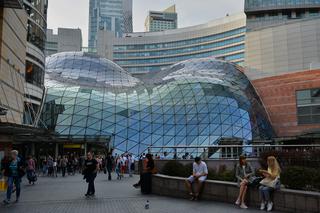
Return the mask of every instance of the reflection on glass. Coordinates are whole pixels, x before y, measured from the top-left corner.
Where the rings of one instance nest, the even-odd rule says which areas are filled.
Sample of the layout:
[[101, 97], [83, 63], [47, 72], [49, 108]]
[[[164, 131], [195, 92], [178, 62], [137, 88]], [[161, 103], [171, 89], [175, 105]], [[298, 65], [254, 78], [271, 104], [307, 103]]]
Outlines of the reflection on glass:
[[[233, 64], [211, 58], [201, 59], [195, 59], [179, 63], [154, 74], [146, 74], [139, 79], [132, 76], [117, 65], [110, 61], [83, 53], [60, 53], [47, 58], [46, 83], [47, 89], [45, 105], [42, 115], [43, 122], [60, 137], [82, 138], [98, 136], [112, 137], [113, 147], [120, 152], [128, 151], [136, 154], [145, 153], [149, 146], [160, 146], [159, 152], [175, 150], [171, 146], [201, 146], [216, 145], [223, 139], [237, 139], [247, 143], [255, 139], [268, 139], [272, 137], [273, 131], [259, 99], [247, 77]], [[192, 148], [194, 155], [198, 154], [199, 149]]]

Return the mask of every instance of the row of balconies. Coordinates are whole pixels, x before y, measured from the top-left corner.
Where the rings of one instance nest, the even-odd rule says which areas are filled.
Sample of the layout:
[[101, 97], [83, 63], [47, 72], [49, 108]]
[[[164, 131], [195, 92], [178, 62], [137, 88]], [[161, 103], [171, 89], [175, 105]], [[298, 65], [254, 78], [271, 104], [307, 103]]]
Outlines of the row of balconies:
[[22, 9], [23, 7], [23, 0], [0, 0], [0, 7], [7, 8]]

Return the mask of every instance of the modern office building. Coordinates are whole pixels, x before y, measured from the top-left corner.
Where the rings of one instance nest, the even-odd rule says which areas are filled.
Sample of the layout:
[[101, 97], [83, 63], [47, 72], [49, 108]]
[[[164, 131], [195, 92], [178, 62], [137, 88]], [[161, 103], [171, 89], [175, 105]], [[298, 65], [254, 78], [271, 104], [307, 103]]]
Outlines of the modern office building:
[[320, 1], [316, 0], [295, 0], [289, 1], [279, 0], [275, 1], [245, 0], [245, 12], [247, 16], [247, 30], [246, 37], [245, 62], [246, 74], [252, 82], [261, 98], [269, 114], [273, 126], [276, 132], [278, 137], [287, 137], [305, 135], [313, 135], [319, 133], [320, 125], [320, 32]]
[[162, 11], [149, 11], [149, 15], [147, 17], [145, 21], [145, 31], [148, 32], [153, 32], [162, 31], [166, 30], [177, 29], [178, 25], [178, 16], [176, 12], [176, 6], [174, 5]]
[[244, 13], [240, 13], [209, 22], [205, 24], [184, 28], [159, 32], [154, 32], [134, 33], [126, 34], [122, 37], [118, 38], [108, 31], [102, 30], [98, 33], [98, 41], [97, 51], [98, 55], [108, 58], [118, 64], [131, 74], [138, 74], [158, 71], [176, 63], [188, 59], [208, 57], [212, 56], [242, 65], [244, 61], [245, 37], [246, 27], [246, 18]]
[[30, 125], [36, 125], [42, 102], [44, 87], [45, 58], [45, 47], [47, 24], [47, 0], [24, 0], [24, 7], [28, 15], [27, 26], [27, 42], [26, 65], [25, 76], [26, 80], [25, 95], [24, 123]]
[[95, 52], [97, 45], [97, 34], [99, 30], [105, 30], [112, 31], [116, 37], [121, 37], [124, 33], [128, 33], [132, 32], [132, 0], [89, 0], [89, 37], [88, 39], [89, 51]]
[[44, 69], [45, 65], [44, 46], [46, 35], [46, 19], [47, 1], [34, 1], [32, 0], [20, 1], [7, 0], [2, 2], [1, 6], [2, 16], [1, 22], [2, 26], [1, 35], [1, 79], [1, 106], [7, 110], [6, 116], [1, 116], [1, 121], [16, 124], [36, 125], [36, 123], [41, 105], [44, 87]]
[[23, 120], [25, 97], [25, 64], [27, 40], [27, 13], [22, 9], [23, 5], [21, 1], [4, 1], [0, 6], [0, 53], [1, 57], [0, 62], [0, 102], [1, 112], [0, 119], [2, 123], [9, 123], [22, 124]]
[[[0, 159], [3, 155], [5, 150], [12, 147], [16, 148], [17, 138], [22, 135], [29, 135], [38, 130], [31, 125], [35, 126], [42, 100], [44, 75], [44, 64], [45, 58], [43, 52], [44, 48], [46, 21], [46, 1], [34, 1], [30, 0], [26, 1], [18, 0], [5, 0], [0, 2], [0, 53], [1, 57], [0, 62]], [[27, 150], [25, 146], [20, 150]]]
[[[42, 119], [47, 127], [56, 133], [55, 139], [60, 142], [78, 144], [80, 149], [98, 142], [111, 145], [118, 153], [128, 151], [137, 155], [148, 150], [148, 146], [164, 146], [159, 152], [173, 152], [172, 146], [203, 146], [219, 144], [220, 141], [231, 138], [240, 140], [244, 143], [249, 143], [253, 140], [267, 140], [273, 138], [273, 132], [266, 113], [253, 87], [247, 78], [236, 65], [211, 58], [195, 59], [175, 64], [164, 71], [159, 73], [145, 76], [144, 80], [139, 80], [114, 63], [106, 59], [80, 52], [71, 52], [67, 53], [58, 53], [47, 58], [46, 67], [46, 84], [47, 90]], [[186, 148], [186, 151], [195, 155], [202, 153], [203, 149]]]
[[57, 33], [57, 34], [54, 33], [52, 29], [47, 29], [47, 38], [45, 48], [45, 56], [49, 56], [53, 54], [61, 52], [76, 51], [82, 51], [82, 36], [81, 29], [62, 28], [58, 28]]

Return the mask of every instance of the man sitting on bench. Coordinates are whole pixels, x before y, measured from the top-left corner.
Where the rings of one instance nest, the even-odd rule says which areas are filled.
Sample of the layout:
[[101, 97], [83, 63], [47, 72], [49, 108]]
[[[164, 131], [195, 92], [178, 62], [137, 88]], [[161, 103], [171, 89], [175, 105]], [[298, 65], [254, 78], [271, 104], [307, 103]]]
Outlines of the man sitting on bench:
[[[193, 164], [193, 174], [185, 181], [186, 185], [186, 187], [188, 190], [191, 196], [191, 200], [198, 200], [199, 196], [199, 192], [200, 193], [204, 182], [207, 178], [208, 173], [208, 169], [206, 163], [202, 161], [200, 157], [196, 157], [195, 160], [195, 162]], [[193, 190], [192, 183], [197, 183], [196, 191], [194, 193]]]

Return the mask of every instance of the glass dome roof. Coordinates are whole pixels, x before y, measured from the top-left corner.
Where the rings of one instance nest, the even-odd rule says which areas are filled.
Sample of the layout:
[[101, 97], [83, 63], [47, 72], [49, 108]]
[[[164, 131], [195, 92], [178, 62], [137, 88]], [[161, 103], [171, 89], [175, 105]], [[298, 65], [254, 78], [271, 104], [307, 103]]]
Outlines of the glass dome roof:
[[130, 152], [136, 154], [144, 153], [149, 147], [163, 147], [158, 149], [159, 154], [165, 151], [173, 152], [173, 147], [184, 147], [183, 150], [190, 153], [199, 154], [203, 151], [203, 147], [219, 144], [221, 140], [234, 139], [247, 143], [255, 140], [272, 138], [273, 132], [264, 108], [251, 83], [236, 65], [211, 58], [189, 60], [174, 65], [156, 74], [146, 74], [137, 79], [110, 61], [80, 53], [65, 53], [53, 55], [47, 59], [46, 97], [41, 119], [45, 125], [59, 136], [78, 139], [76, 141], [90, 137], [100, 137], [111, 138], [112, 145], [117, 152]]
[[47, 57], [46, 62], [46, 78], [65, 84], [75, 85], [73, 84], [94, 87], [124, 87], [133, 86], [139, 83], [139, 80], [131, 76], [128, 72], [124, 71], [121, 67], [111, 61], [104, 58], [100, 58], [95, 55], [81, 52], [63, 52]]

